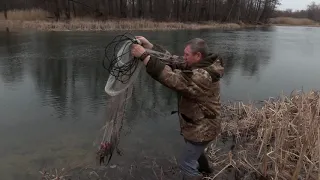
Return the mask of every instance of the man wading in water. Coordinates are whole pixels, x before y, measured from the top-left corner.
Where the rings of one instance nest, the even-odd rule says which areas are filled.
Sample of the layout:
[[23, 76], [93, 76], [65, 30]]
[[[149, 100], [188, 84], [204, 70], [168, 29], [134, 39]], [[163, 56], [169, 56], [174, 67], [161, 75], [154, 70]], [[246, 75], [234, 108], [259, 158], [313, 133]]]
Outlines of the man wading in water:
[[[185, 146], [179, 164], [181, 170], [183, 174], [183, 179], [188, 180], [195, 180], [202, 179], [203, 176], [201, 172], [208, 173], [212, 172], [209, 166], [208, 161], [204, 153], [205, 149], [210, 142], [215, 139], [220, 132], [221, 126], [220, 112], [221, 107], [220, 100], [220, 79], [223, 75], [224, 69], [222, 61], [219, 56], [209, 53], [207, 44], [204, 40], [197, 38], [191, 40], [185, 45], [184, 54], [185, 64], [176, 64], [166, 65], [159, 60], [149, 55], [144, 48], [169, 53], [159, 46], [151, 44], [145, 37], [137, 36], [136, 38], [141, 41], [141, 45], [133, 44], [131, 51], [132, 55], [142, 60], [146, 66], [148, 74], [165, 86], [175, 91], [180, 95], [179, 99], [178, 110], [180, 122], [181, 132], [185, 140]], [[175, 57], [177, 56], [173, 56], [173, 62]]]

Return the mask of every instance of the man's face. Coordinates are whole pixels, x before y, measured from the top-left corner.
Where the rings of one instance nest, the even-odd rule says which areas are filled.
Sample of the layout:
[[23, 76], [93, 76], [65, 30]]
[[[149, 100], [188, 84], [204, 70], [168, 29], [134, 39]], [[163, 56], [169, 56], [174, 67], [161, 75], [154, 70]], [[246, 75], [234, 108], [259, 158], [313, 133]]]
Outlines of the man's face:
[[199, 61], [200, 61], [201, 57], [201, 53], [199, 52], [193, 53], [191, 50], [190, 45], [187, 45], [184, 50], [184, 59], [187, 63], [189, 65], [193, 64]]

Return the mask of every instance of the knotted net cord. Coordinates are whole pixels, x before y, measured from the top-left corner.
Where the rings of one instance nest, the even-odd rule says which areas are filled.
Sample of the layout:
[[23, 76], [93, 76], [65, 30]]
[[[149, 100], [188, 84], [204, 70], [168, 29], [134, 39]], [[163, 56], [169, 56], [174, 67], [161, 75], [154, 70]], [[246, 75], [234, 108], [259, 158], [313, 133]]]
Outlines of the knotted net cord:
[[[116, 36], [106, 47], [105, 52], [105, 58], [103, 62], [103, 67], [109, 71], [109, 77], [104, 91], [110, 96], [107, 103], [107, 116], [106, 123], [103, 128], [104, 133], [101, 139], [101, 143], [98, 152], [98, 156], [100, 159], [100, 164], [108, 164], [110, 161], [115, 148], [119, 154], [120, 153], [118, 146], [120, 139], [120, 135], [126, 112], [126, 105], [130, 99], [132, 94], [133, 84], [138, 76], [140, 71], [144, 66], [143, 62], [131, 55], [131, 45], [141, 43], [132, 35], [128, 33]], [[155, 57], [166, 64], [172, 64], [173, 59], [177, 60], [177, 56], [173, 56], [168, 52], [164, 53], [148, 49], [145, 50], [151, 55], [149, 56]], [[109, 159], [107, 163], [105, 163], [105, 159]], [[178, 61], [174, 63], [184, 63]]]

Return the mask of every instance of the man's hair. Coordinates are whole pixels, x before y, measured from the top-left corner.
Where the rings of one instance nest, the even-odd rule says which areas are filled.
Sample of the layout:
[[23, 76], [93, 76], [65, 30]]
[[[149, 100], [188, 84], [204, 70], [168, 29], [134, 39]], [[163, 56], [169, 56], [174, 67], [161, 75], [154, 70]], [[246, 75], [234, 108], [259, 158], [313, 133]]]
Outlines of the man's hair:
[[206, 57], [207, 56], [209, 52], [208, 52], [209, 50], [207, 49], [209, 49], [206, 42], [203, 39], [199, 38], [196, 38], [192, 39], [186, 43], [186, 45], [190, 45], [191, 51], [194, 53], [200, 52], [202, 56], [202, 58]]

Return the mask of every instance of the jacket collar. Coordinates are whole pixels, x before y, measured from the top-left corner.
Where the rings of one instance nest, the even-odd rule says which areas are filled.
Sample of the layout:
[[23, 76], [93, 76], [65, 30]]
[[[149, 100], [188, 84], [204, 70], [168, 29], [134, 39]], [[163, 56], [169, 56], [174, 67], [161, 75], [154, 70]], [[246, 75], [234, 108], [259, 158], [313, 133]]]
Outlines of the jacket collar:
[[189, 68], [193, 69], [198, 68], [202, 68], [207, 67], [212, 65], [217, 58], [218, 60], [218, 55], [211, 53], [210, 54], [198, 62], [189, 66], [191, 67]]

